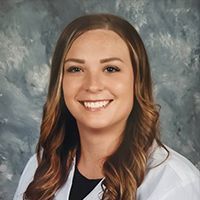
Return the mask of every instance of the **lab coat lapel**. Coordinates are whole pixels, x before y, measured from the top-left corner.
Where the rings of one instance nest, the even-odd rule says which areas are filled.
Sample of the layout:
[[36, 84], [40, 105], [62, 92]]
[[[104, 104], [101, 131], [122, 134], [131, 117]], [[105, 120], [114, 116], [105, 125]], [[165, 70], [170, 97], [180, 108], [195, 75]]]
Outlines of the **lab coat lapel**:
[[102, 179], [94, 189], [82, 200], [101, 200], [102, 199], [103, 191], [101, 184], [102, 183], [104, 179]]

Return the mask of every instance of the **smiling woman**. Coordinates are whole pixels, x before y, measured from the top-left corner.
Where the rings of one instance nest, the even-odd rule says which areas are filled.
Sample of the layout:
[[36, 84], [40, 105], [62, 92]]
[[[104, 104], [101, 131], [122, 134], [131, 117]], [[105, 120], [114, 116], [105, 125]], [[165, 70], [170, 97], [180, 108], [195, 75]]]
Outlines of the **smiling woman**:
[[47, 99], [44, 106], [40, 137], [37, 145], [36, 154], [31, 157], [24, 170], [13, 200], [27, 199], [32, 200], [50, 200], [54, 199], [63, 200], [109, 200], [170, 200], [185, 199], [197, 200], [200, 195], [200, 175], [198, 170], [185, 158], [162, 143], [159, 138], [158, 122], [159, 114], [157, 107], [153, 99], [150, 69], [147, 54], [140, 36], [131, 24], [122, 18], [108, 14], [98, 14], [79, 17], [70, 23], [63, 31], [57, 43], [52, 62], [51, 74]]

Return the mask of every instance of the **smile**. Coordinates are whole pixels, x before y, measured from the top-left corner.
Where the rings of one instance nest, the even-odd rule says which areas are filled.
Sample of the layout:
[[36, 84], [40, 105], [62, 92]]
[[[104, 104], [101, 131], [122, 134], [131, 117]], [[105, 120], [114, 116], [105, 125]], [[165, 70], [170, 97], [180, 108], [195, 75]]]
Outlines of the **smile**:
[[98, 101], [99, 100], [95, 101], [80, 101], [80, 102], [87, 110], [94, 111], [100, 110], [107, 107], [113, 100], [104, 100]]

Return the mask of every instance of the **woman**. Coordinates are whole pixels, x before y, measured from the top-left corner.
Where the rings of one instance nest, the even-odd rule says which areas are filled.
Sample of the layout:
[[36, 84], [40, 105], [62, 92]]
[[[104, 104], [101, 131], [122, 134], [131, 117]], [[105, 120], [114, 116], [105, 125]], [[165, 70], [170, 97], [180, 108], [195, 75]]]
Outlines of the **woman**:
[[53, 199], [62, 200], [66, 199], [75, 200], [81, 199], [88, 200], [108, 199], [113, 200], [170, 200], [185, 199], [197, 200], [200, 195], [200, 175], [198, 170], [187, 160], [177, 153], [162, 144], [159, 139], [158, 121], [159, 113], [153, 99], [151, 78], [148, 58], [142, 41], [136, 30], [125, 20], [119, 17], [107, 14], [98, 14], [80, 17], [70, 23], [63, 31], [57, 43], [52, 61], [51, 75], [47, 100], [44, 106], [40, 137], [37, 147], [37, 160], [35, 154], [28, 162], [21, 177], [14, 199], [47, 200]]

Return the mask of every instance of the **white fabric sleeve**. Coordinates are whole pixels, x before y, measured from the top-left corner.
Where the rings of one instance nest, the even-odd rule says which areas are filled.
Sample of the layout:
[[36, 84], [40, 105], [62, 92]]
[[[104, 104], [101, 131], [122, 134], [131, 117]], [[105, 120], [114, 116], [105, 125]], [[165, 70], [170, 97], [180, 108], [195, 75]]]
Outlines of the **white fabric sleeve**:
[[161, 199], [164, 200], [199, 200], [200, 198], [200, 179], [197, 179], [196, 181], [189, 183], [184, 184], [186, 185], [180, 185], [174, 188], [170, 191], [165, 194]]
[[33, 179], [34, 175], [38, 165], [37, 160], [36, 154], [34, 154], [29, 160], [26, 165], [23, 171], [21, 176], [15, 193], [14, 196], [13, 200], [23, 200], [23, 194], [27, 188], [29, 184]]

